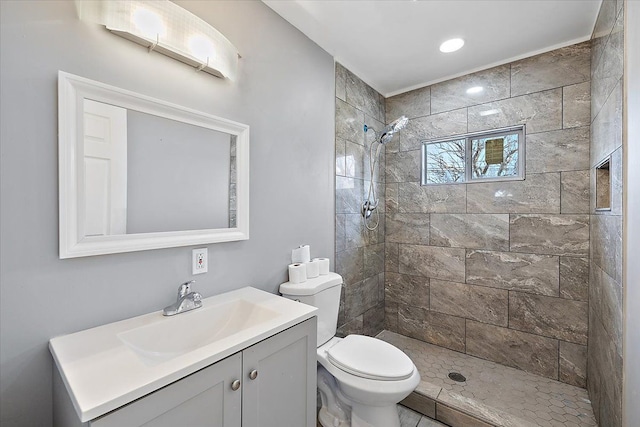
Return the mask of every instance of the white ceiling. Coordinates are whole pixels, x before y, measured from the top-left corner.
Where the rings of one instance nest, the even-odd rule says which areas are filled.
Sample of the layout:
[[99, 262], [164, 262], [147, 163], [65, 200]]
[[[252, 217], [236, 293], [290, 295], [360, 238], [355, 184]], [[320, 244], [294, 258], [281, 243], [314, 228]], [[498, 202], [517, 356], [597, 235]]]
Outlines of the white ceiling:
[[[332, 55], [339, 62], [385, 96], [389, 96], [497, 65], [589, 39], [602, 0], [402, 0], [262, 0], [265, 4], [292, 24]], [[455, 37], [465, 38], [466, 45], [456, 53], [444, 54], [439, 51], [439, 46], [443, 41]]]

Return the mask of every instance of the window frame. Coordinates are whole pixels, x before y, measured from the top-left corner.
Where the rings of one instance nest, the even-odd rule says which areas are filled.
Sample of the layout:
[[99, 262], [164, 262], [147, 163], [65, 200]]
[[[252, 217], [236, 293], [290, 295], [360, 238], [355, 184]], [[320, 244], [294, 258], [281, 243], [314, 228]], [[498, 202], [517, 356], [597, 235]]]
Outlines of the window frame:
[[[421, 186], [454, 185], [503, 181], [518, 181], [525, 180], [526, 135], [525, 125], [518, 125], [509, 127], [468, 133], [430, 140], [425, 140], [421, 141]], [[472, 150], [472, 140], [489, 138], [493, 136], [501, 136], [514, 133], [518, 135], [518, 174], [513, 176], [473, 178], [470, 157]], [[427, 182], [427, 170], [426, 153], [428, 145], [433, 144], [458, 141], [465, 139], [464, 160], [464, 181], [440, 183]]]

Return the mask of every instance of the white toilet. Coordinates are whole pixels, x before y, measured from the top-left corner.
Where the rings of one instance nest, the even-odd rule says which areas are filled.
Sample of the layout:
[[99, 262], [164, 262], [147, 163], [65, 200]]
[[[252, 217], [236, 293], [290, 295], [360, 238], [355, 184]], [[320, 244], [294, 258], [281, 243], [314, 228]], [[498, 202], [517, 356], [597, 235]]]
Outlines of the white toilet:
[[417, 369], [409, 357], [399, 349], [390, 344], [375, 338], [359, 335], [350, 335], [344, 338], [335, 337], [342, 284], [342, 277], [334, 272], [297, 284], [285, 283], [280, 286], [280, 293], [284, 296], [318, 308], [317, 316], [318, 324], [317, 351], [318, 363], [318, 386], [323, 404], [319, 414], [319, 420], [323, 427], [400, 427], [396, 404], [409, 395], [420, 382], [420, 376]]

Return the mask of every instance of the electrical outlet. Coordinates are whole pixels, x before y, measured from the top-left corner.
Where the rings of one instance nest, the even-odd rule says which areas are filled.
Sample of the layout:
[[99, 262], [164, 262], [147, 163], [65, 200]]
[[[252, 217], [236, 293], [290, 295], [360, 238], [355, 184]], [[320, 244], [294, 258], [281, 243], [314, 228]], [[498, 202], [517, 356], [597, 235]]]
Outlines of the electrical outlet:
[[197, 249], [193, 249], [192, 254], [192, 274], [200, 274], [208, 272], [208, 248], [199, 248]]

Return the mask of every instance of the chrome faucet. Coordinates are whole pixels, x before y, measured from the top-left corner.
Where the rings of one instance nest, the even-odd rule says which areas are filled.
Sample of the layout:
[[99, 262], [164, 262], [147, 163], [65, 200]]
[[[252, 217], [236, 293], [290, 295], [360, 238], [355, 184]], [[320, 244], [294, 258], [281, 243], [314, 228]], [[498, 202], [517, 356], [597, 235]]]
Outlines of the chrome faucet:
[[177, 301], [173, 304], [164, 308], [163, 313], [164, 316], [170, 316], [202, 307], [202, 297], [200, 293], [191, 291], [191, 284], [195, 283], [195, 280], [180, 284], [178, 292]]

